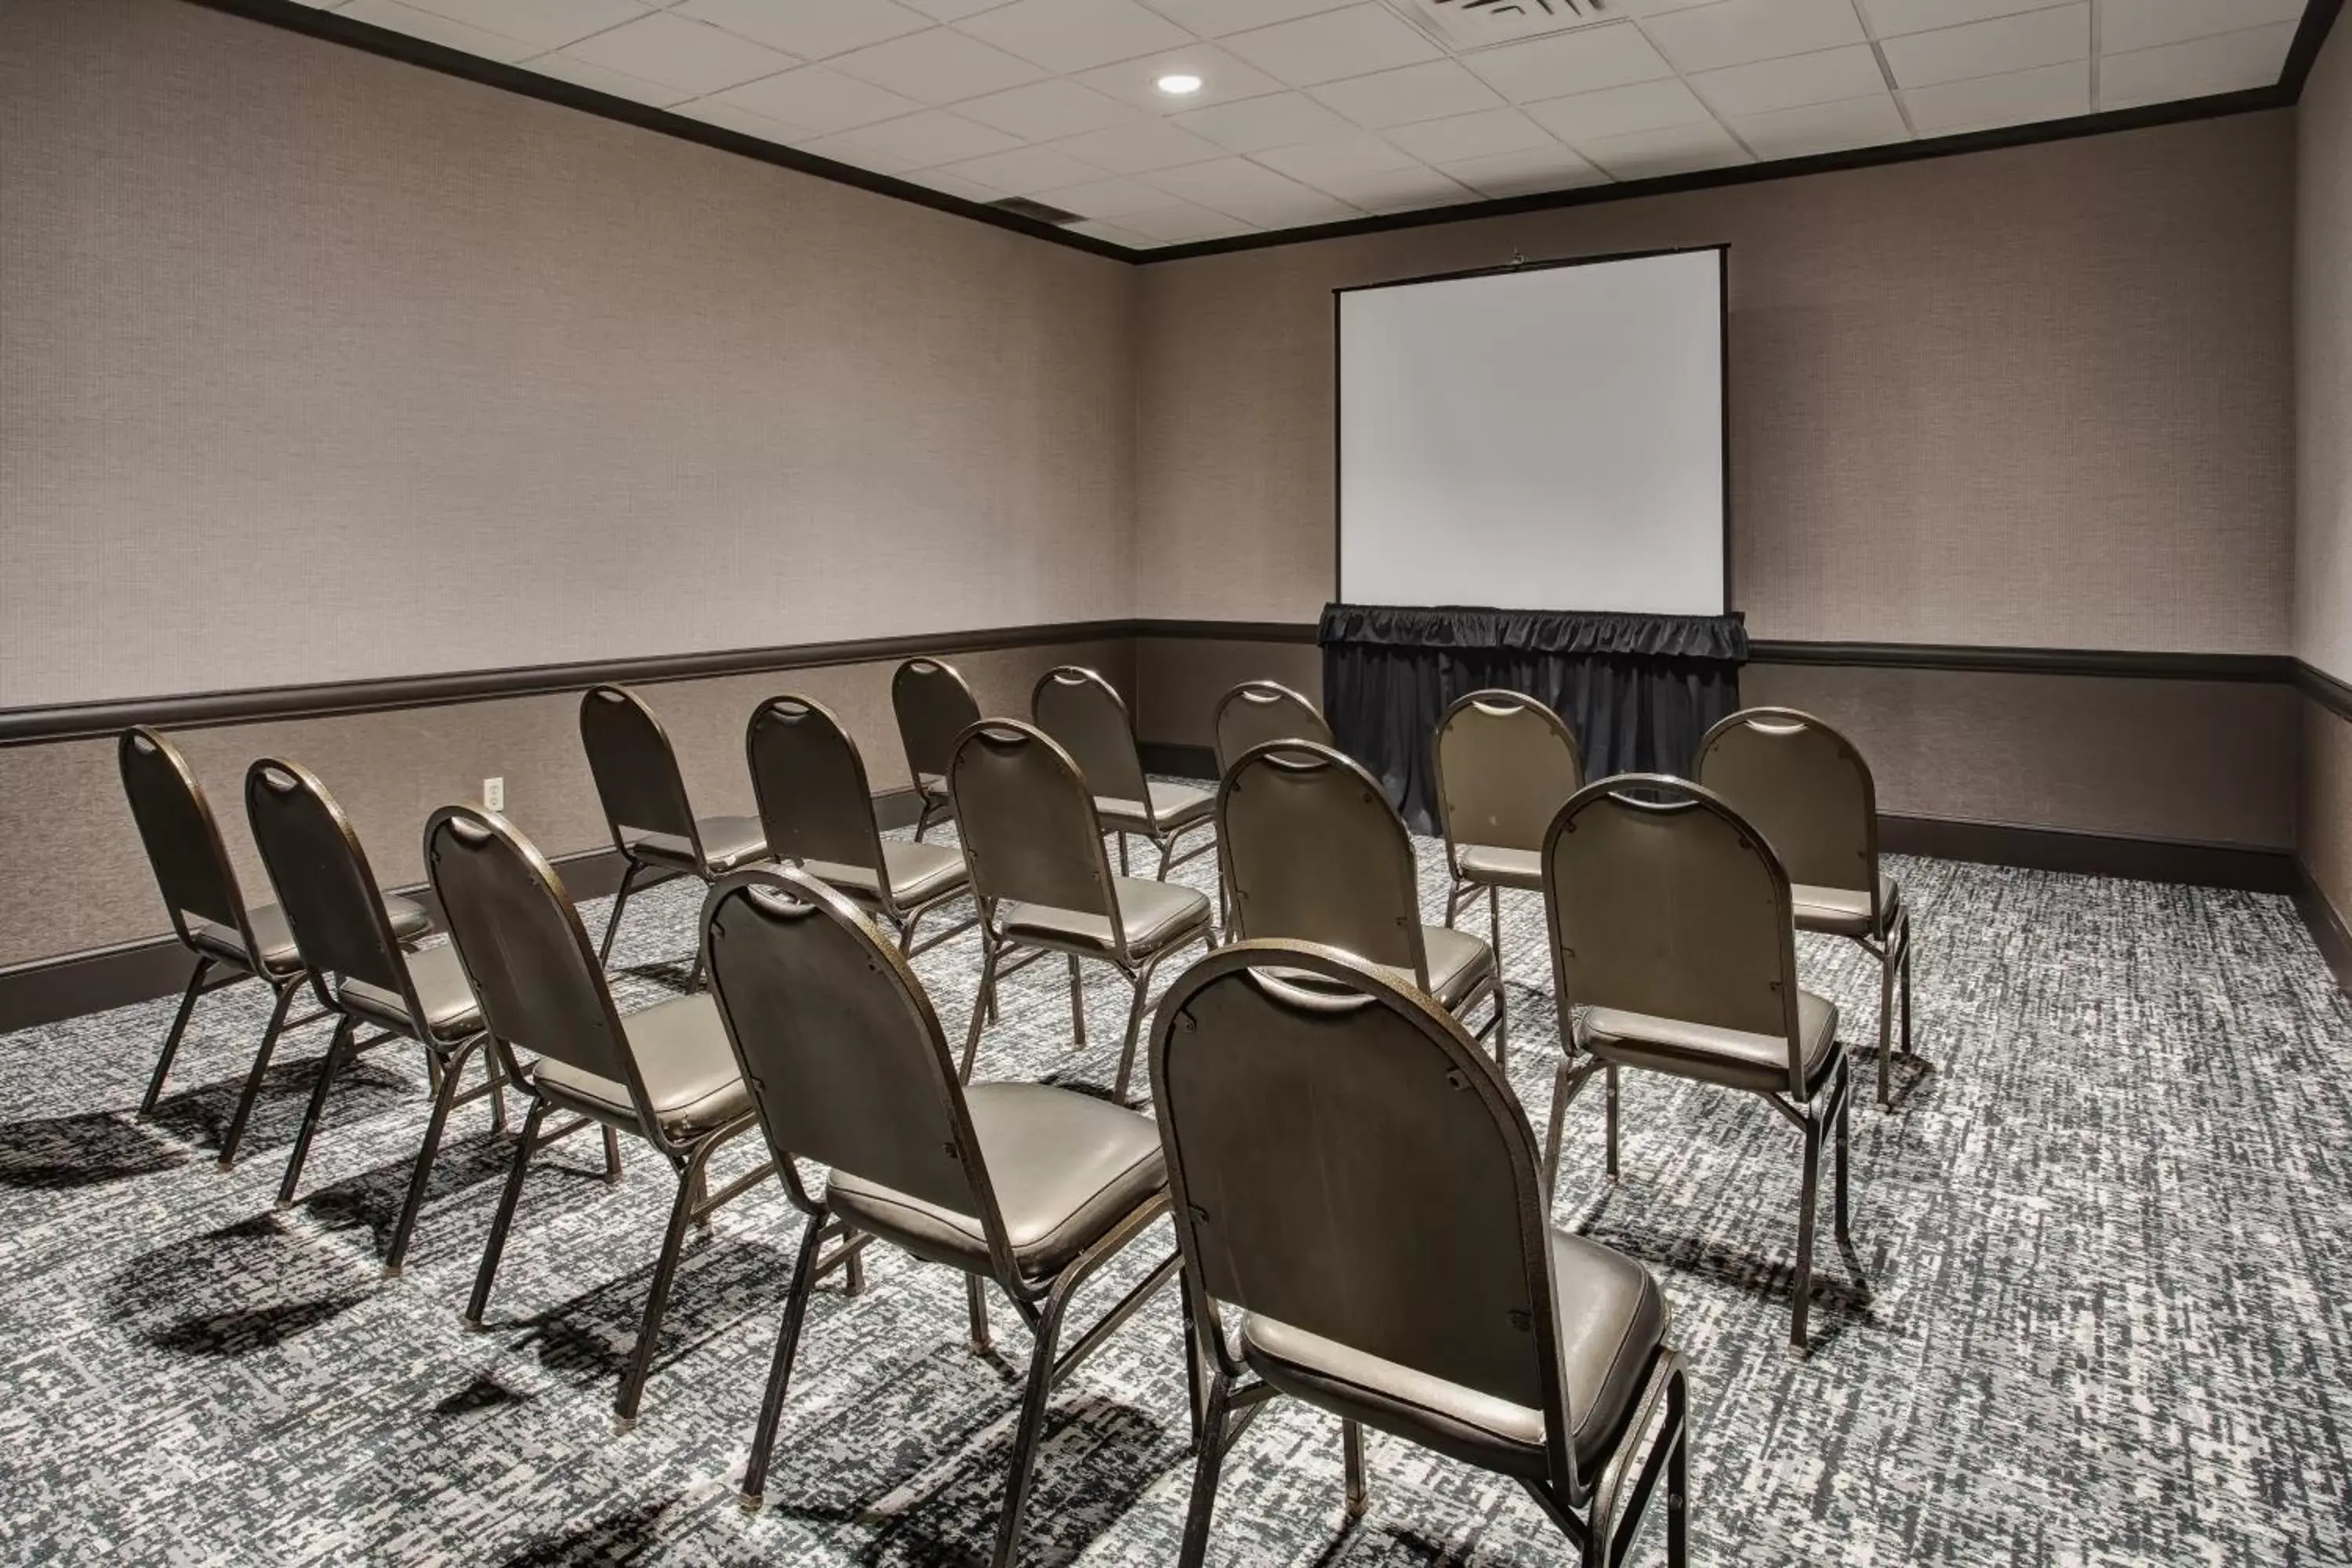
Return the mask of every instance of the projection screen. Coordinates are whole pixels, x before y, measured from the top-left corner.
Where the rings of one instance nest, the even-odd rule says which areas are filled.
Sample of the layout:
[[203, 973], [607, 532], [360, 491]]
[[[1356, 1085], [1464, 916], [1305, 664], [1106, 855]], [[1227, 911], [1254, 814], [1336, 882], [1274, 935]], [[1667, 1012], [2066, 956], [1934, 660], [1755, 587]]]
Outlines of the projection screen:
[[1517, 268], [1339, 290], [1339, 599], [1353, 604], [1717, 615], [1727, 611], [1727, 501], [1725, 391], [1726, 248], [1714, 247]]

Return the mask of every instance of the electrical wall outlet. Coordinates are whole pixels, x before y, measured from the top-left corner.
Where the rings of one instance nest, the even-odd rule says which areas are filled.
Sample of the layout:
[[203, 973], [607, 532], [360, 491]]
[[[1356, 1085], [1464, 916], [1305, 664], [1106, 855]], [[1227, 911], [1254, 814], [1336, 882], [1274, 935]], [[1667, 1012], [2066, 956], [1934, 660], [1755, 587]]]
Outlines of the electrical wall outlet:
[[481, 798], [486, 809], [496, 812], [504, 812], [506, 805], [504, 781], [502, 777], [492, 777], [482, 780]]

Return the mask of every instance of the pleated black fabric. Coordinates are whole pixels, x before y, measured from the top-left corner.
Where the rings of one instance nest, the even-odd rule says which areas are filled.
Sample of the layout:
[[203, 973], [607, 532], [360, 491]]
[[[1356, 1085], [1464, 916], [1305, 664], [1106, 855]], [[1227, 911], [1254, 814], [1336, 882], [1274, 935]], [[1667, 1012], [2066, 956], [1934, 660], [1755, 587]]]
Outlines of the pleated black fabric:
[[1324, 707], [1339, 746], [1375, 773], [1414, 831], [1437, 832], [1433, 741], [1437, 722], [1453, 701], [1473, 690], [1495, 687], [1530, 695], [1559, 711], [1578, 739], [1589, 779], [1628, 771], [1686, 774], [1698, 741], [1712, 724], [1738, 708], [1738, 670], [1748, 654], [1743, 617], [1375, 606], [1335, 604], [1326, 606], [1318, 634], [1324, 656]]

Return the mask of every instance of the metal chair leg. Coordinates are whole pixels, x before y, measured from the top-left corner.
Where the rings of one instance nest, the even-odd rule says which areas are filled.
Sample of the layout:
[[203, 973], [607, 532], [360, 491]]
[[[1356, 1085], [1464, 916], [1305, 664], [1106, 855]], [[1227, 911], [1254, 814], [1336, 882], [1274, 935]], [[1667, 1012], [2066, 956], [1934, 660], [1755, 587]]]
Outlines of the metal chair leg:
[[980, 990], [974, 1001], [960, 1071], [960, 1081], [968, 1085], [971, 1081], [982, 1033], [987, 1022], [992, 1020], [994, 1011], [994, 993], [1000, 945], [983, 924], [981, 933], [983, 960]]
[[625, 868], [599, 952], [599, 968], [609, 966], [611, 951], [640, 868], [634, 860]]
[[1495, 1011], [1494, 1023], [1494, 1039], [1496, 1061], [1498, 1069], [1507, 1072], [1507, 984], [1502, 973], [1498, 949], [1496, 949], [1496, 974], [1493, 1004]]
[[284, 1029], [289, 1012], [299, 982], [290, 981], [277, 988], [277, 997], [273, 1011], [223, 1142], [217, 1165], [224, 1171], [233, 1168], [238, 1147], [263, 1084], [270, 1058]]
[[508, 1130], [508, 1116], [505, 1094], [507, 1080], [499, 1052], [495, 1047], [483, 1051], [491, 1089], [490, 1096], [494, 1133], [504, 1134]]
[[1502, 967], [1502, 951], [1500, 936], [1499, 885], [1491, 883], [1487, 887], [1490, 919], [1490, 942], [1496, 956], [1498, 976]]
[[1119, 869], [1119, 873], [1123, 878], [1131, 875], [1128, 838], [1128, 835], [1123, 829], [1116, 832]]
[[[480, 1044], [479, 1038], [462, 1043], [449, 1055], [413, 1171], [409, 1185], [383, 1268], [386, 1278], [398, 1277], [425, 1194], [442, 1136], [468, 1061]], [[497, 1052], [486, 1054], [493, 1086], [498, 1083]], [[494, 1110], [499, 1108], [499, 1094], [494, 1087], [492, 1096]]]
[[1037, 1450], [1042, 1443], [1054, 1377], [1056, 1347], [1062, 1321], [1081, 1269], [1069, 1269], [1056, 1284], [1036, 1325], [1021, 1417], [1018, 1423], [995, 1548], [992, 1560], [992, 1568], [1012, 1568], [1034, 1476]]
[[1075, 1048], [1083, 1050], [1087, 1044], [1080, 960], [1074, 952], [1066, 956]]
[[1891, 1110], [1893, 1107], [1891, 1086], [1891, 1026], [1895, 996], [1896, 966], [1891, 947], [1881, 947], [1878, 955], [1882, 972], [1878, 1025], [1877, 1096], [1881, 1110]]
[[1835, 1238], [1842, 1244], [1851, 1240], [1849, 1219], [1850, 1116], [1851, 1094], [1846, 1083], [1847, 1069], [1842, 1066], [1840, 1069], [1839, 1099], [1835, 1127], [1835, 1170], [1833, 1215]]
[[1368, 1505], [1368, 1486], [1364, 1464], [1362, 1436], [1360, 1423], [1343, 1418], [1341, 1425], [1346, 1497], [1346, 1517], [1351, 1521], [1360, 1517]]
[[703, 1169], [717, 1142], [707, 1138], [688, 1157], [679, 1173], [678, 1188], [644, 1311], [640, 1330], [615, 1400], [614, 1414], [617, 1425], [625, 1430], [635, 1421], [687, 1232], [692, 1218]]
[[1620, 1180], [1619, 1135], [1620, 1074], [1617, 1065], [1612, 1061], [1605, 1069], [1606, 1174], [1612, 1184]]
[[1791, 1353], [1801, 1358], [1809, 1354], [1808, 1325], [1822, 1130], [1819, 1121], [1808, 1111], [1803, 1120], [1803, 1168], [1800, 1204], [1798, 1247], [1793, 1285], [1794, 1293], [1790, 1345]]
[[622, 1157], [617, 1131], [608, 1124], [601, 1129], [605, 1164], [605, 1179], [608, 1184], [618, 1183], [623, 1173]]
[[1221, 1368], [1213, 1373], [1196, 1458], [1192, 1489], [1180, 1557], [1180, 1568], [1200, 1568], [1204, 1560], [1226, 1441], [1226, 1428], [1231, 1400], [1231, 1379]]
[[1125, 1104], [1131, 1081], [1151, 980], [1160, 963], [1171, 952], [1188, 943], [1165, 946], [1143, 963], [1133, 978], [1133, 989], [1114, 1091], [1115, 1101]]
[[809, 1216], [804, 1228], [751, 1449], [739, 1497], [739, 1504], [747, 1510], [756, 1510], [763, 1501], [764, 1481], [804, 1319], [807, 1302], [817, 1278], [817, 1263], [828, 1217], [822, 1212]]
[[192, 1016], [194, 1008], [215, 963], [213, 959], [200, 957], [196, 963], [163, 1044], [148, 1087], [138, 1108], [142, 1117], [151, 1114], [159, 1099]]
[[983, 1353], [991, 1349], [992, 1343], [984, 1280], [979, 1275], [967, 1275], [967, 1301], [971, 1332], [971, 1345], [975, 1353]]
[[513, 1163], [488, 1237], [464, 1320], [478, 1329], [481, 1324], [507, 1237], [522, 1188], [530, 1158], [538, 1140], [541, 1124], [551, 1107], [549, 1101], [534, 1097], [523, 1123]]
[[1685, 1374], [1677, 1370], [1669, 1386], [1669, 1418], [1673, 1425], [1674, 1437], [1667, 1462], [1667, 1558], [1670, 1568], [1686, 1568], [1688, 1562], [1689, 1489], [1687, 1469], [1687, 1415], [1688, 1394]]
[[321, 1061], [306, 1111], [293, 1145], [277, 1198], [278, 1207], [289, 1206], [293, 1202], [307, 1155], [326, 1103], [333, 1077], [346, 1051], [350, 1049], [356, 1032], [356, 1021], [345, 1016], [339, 1020]]

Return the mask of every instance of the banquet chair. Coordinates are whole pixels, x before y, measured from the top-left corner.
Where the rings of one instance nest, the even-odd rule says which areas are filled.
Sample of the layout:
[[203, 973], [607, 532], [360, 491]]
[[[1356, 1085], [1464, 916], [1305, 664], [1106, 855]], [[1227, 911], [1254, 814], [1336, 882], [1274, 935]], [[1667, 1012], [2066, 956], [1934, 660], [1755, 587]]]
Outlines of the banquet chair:
[[914, 837], [919, 843], [935, 817], [947, 815], [952, 807], [946, 783], [948, 763], [958, 737], [981, 717], [977, 702], [960, 671], [944, 661], [919, 656], [901, 664], [892, 678], [892, 704], [912, 784], [918, 794], [919, 807]]
[[1541, 893], [1540, 850], [1553, 815], [1583, 784], [1581, 756], [1574, 738], [1557, 713], [1534, 699], [1511, 691], [1491, 689], [1469, 693], [1450, 706], [1434, 732], [1433, 755], [1438, 812], [1450, 881], [1444, 923], [1451, 927], [1462, 906], [1484, 888], [1488, 902], [1493, 943], [1501, 957], [1500, 892], [1507, 889]]
[[1241, 682], [1223, 694], [1214, 710], [1212, 725], [1220, 779], [1247, 752], [1266, 742], [1281, 740], [1308, 741], [1328, 746], [1335, 744], [1331, 729], [1322, 714], [1308, 699], [1288, 687], [1273, 681], [1254, 679]]
[[1034, 724], [1074, 758], [1094, 797], [1094, 805], [1104, 826], [1117, 835], [1120, 875], [1129, 874], [1128, 836], [1144, 836], [1160, 850], [1156, 879], [1165, 882], [1169, 870], [1213, 847], [1202, 842], [1178, 857], [1174, 845], [1185, 832], [1209, 825], [1213, 803], [1213, 792], [1187, 784], [1146, 779], [1126, 703], [1104, 678], [1093, 670], [1066, 665], [1045, 672], [1032, 691]]

